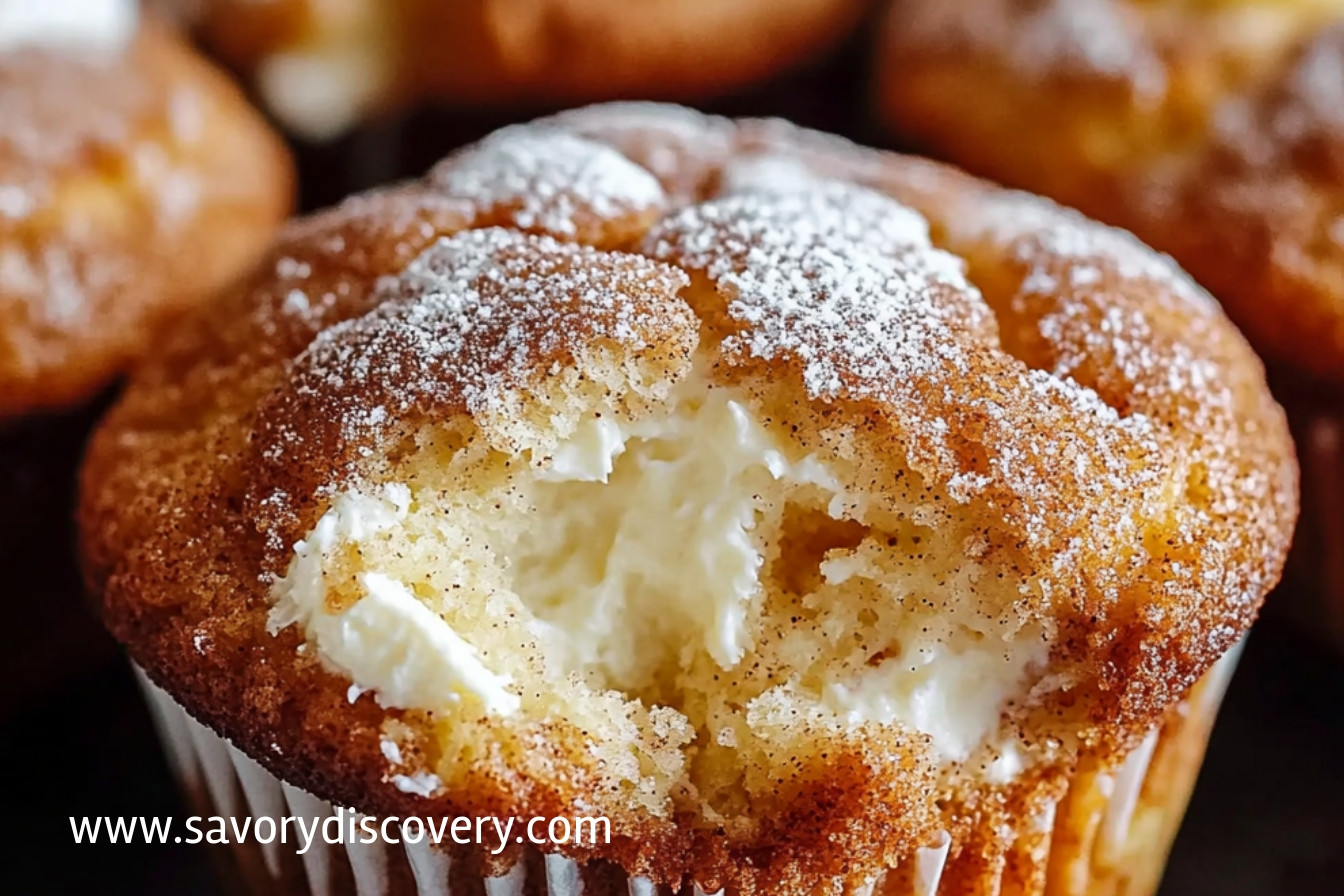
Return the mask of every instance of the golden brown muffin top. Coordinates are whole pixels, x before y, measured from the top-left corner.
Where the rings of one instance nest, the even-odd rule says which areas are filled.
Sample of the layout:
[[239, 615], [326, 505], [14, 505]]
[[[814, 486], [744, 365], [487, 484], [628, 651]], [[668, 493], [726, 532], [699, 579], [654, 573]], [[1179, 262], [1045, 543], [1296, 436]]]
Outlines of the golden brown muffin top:
[[1174, 257], [1219, 298], [1256, 347], [1273, 362], [1337, 382], [1344, 376], [1344, 105], [1344, 5], [1334, 0], [1194, 2], [1147, 0], [980, 0], [951, 4], [928, 0], [896, 0], [884, 31], [879, 97], [890, 124], [923, 147], [989, 178], [1044, 194], [1127, 229]]
[[80, 401], [106, 385], [147, 343], [157, 322], [213, 291], [253, 261], [289, 208], [292, 187], [287, 153], [232, 84], [197, 57], [175, 35], [145, 22], [127, 46], [92, 49], [28, 44], [0, 49], [0, 244], [0, 418]]
[[[579, 805], [612, 818], [614, 841], [578, 855], [613, 860], [632, 873], [743, 892], [810, 893], [820, 880], [858, 880], [980, 813], [1024, 811], [1063, 781], [1084, 745], [1124, 754], [1246, 630], [1279, 574], [1297, 511], [1296, 467], [1281, 411], [1268, 394], [1259, 362], [1213, 301], [1172, 264], [1121, 232], [929, 162], [871, 151], [776, 122], [715, 120], [676, 107], [615, 105], [585, 109], [503, 131], [446, 159], [422, 180], [362, 196], [288, 227], [255, 277], [188, 323], [145, 365], [91, 443], [81, 510], [85, 560], [109, 625], [155, 682], [281, 778], [372, 814], [572, 814]], [[628, 535], [653, 517], [664, 538], [601, 554], [601, 566], [654, 565], [688, 531], [639, 472], [710, 456], [675, 488], [690, 493], [724, 469], [720, 453], [755, 439], [777, 446], [770, 473], [732, 473], [721, 491], [744, 488], [763, 585], [718, 617], [717, 640], [683, 617], [685, 594], [646, 573], [658, 607], [584, 614], [590, 635], [573, 641], [547, 634], [572, 625], [550, 580], [581, 574], [606, 521]], [[1009, 688], [1008, 703], [992, 705], [995, 742], [967, 741], [854, 702], [876, 672], [905, 687], [901, 659], [926, 650], [989, 663], [973, 691]], [[375, 632], [372, 609], [400, 603], [450, 624], [474, 649], [453, 653], [464, 685], [429, 703], [420, 671], [447, 655], [380, 633], [355, 650], [325, 623]], [[568, 448], [607, 425], [626, 429], [612, 471], [558, 475]], [[577, 506], [590, 519], [557, 548], [535, 543]], [[615, 488], [641, 489], [642, 507], [602, 504]], [[399, 656], [392, 679], [366, 680], [385, 655]], [[688, 438], [667, 437], [668, 420], [691, 419]]]

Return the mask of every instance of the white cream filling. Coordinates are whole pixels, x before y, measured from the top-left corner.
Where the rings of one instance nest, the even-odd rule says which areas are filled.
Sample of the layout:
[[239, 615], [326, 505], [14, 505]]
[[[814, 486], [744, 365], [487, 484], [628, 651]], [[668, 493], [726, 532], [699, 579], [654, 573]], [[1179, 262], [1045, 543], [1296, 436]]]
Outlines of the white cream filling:
[[[1015, 776], [1022, 764], [1014, 743], [992, 743], [1004, 708], [1014, 697], [1023, 695], [1030, 670], [1044, 667], [1049, 657], [1049, 643], [1033, 625], [1014, 630], [1008, 639], [993, 618], [979, 617], [973, 612], [914, 620], [901, 635], [902, 653], [871, 668], [856, 681], [826, 685], [822, 701], [832, 711], [853, 721], [902, 722], [928, 734], [942, 757], [950, 761], [965, 761], [984, 745], [998, 755], [989, 770], [991, 777]], [[822, 575], [829, 584], [842, 584], [860, 572], [859, 558], [851, 555], [823, 562]], [[968, 559], [959, 578], [973, 579], [979, 574], [977, 565]]]
[[334, 552], [394, 528], [405, 519], [411, 503], [410, 491], [403, 485], [393, 484], [374, 497], [350, 491], [339, 496], [307, 537], [294, 546], [295, 555], [285, 576], [271, 590], [276, 603], [269, 616], [269, 629], [273, 634], [297, 622], [321, 658], [364, 690], [374, 691], [381, 706], [435, 710], [469, 699], [481, 703], [488, 712], [506, 716], [517, 710], [520, 698], [507, 690], [510, 678], [492, 673], [481, 662], [474, 647], [461, 638], [448, 623], [419, 600], [403, 583], [377, 572], [363, 572], [357, 579], [363, 594], [348, 608], [336, 613], [327, 605], [326, 560]]
[[[615, 678], [622, 679], [621, 662], [631, 659], [623, 646], [632, 635], [631, 617], [648, 617], [648, 607], [659, 607], [662, 615], [687, 620], [675, 633], [689, 629], [699, 633], [699, 645], [724, 670], [736, 666], [752, 644], [747, 622], [753, 598], [760, 593], [759, 572], [764, 559], [751, 537], [757, 514], [753, 485], [775, 480], [816, 484], [838, 493], [840, 483], [814, 457], [791, 463], [773, 437], [727, 389], [709, 389], [695, 379], [680, 387], [673, 413], [668, 417], [622, 424], [604, 416], [583, 422], [557, 449], [540, 478], [549, 483], [594, 482], [607, 485], [584, 491], [582, 499], [563, 487], [538, 494], [538, 524], [521, 547], [516, 576], [519, 591], [539, 612], [538, 631], [569, 646], [568, 668], [611, 667]], [[618, 457], [623, 457], [617, 477], [611, 478]]]
[[[1048, 657], [1048, 646], [1038, 638], [1020, 637], [1013, 641], [1004, 641], [992, 652], [979, 643], [974, 650], [960, 650], [930, 640], [899, 658], [884, 661], [855, 682], [828, 684], [822, 698], [829, 709], [855, 722], [902, 722], [930, 736], [941, 757], [950, 761], [966, 761], [995, 731], [1006, 703], [1021, 692], [1026, 669], [1044, 664]], [[999, 756], [992, 770], [997, 775], [1016, 773], [1013, 745], [1005, 744], [993, 747]]]
[[0, 0], [0, 52], [29, 46], [106, 51], [118, 51], [131, 41], [138, 28], [138, 3], [134, 0]]
[[[476, 530], [508, 566], [506, 581], [531, 612], [528, 623], [552, 670], [597, 672], [602, 680], [637, 688], [651, 665], [639, 643], [671, 650], [683, 667], [699, 652], [727, 671], [739, 665], [753, 647], [750, 620], [760, 611], [762, 556], [755, 534], [762, 496], [782, 481], [807, 487], [835, 519], [853, 500], [828, 465], [811, 456], [795, 460], [731, 388], [710, 388], [695, 378], [675, 390], [668, 413], [628, 423], [609, 413], [588, 418], [536, 465], [535, 481], [523, 488], [526, 521], [511, 517], [492, 533], [489, 518]], [[387, 706], [434, 710], [469, 700], [495, 715], [511, 715], [521, 707], [509, 676], [487, 667], [478, 650], [404, 583], [374, 562], [356, 574], [359, 597], [340, 613], [327, 607], [327, 558], [375, 540], [399, 538], [414, 499], [406, 485], [389, 485], [378, 495], [344, 492], [296, 548], [290, 568], [273, 589], [272, 632], [299, 623], [318, 656]], [[900, 723], [928, 735], [942, 759], [955, 763], [980, 758], [989, 779], [1004, 782], [1019, 774], [1024, 762], [1014, 743], [996, 741], [1001, 714], [1014, 697], [1025, 695], [1028, 672], [1047, 663], [1049, 644], [1031, 624], [1006, 633], [976, 605], [952, 601], [946, 613], [912, 615], [897, 636], [900, 653], [824, 686], [817, 698], [822, 709], [852, 723]], [[860, 576], [881, 574], [862, 551], [834, 552], [820, 567], [829, 588]], [[969, 591], [980, 568], [968, 557], [943, 587]], [[893, 606], [917, 597], [883, 581]], [[774, 702], [768, 692], [756, 701], [763, 710]]]
[[602, 417], [580, 423], [570, 438], [557, 445], [549, 466], [539, 472], [538, 479], [549, 482], [606, 482], [614, 468], [615, 458], [624, 452], [628, 436], [625, 428], [609, 417]]

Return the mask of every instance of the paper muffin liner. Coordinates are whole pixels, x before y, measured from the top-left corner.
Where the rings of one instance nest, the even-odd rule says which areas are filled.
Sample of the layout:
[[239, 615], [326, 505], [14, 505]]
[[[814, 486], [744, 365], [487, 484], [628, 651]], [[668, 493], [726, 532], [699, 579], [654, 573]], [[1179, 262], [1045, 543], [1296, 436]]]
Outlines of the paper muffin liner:
[[[1021, 819], [1016, 844], [1003, 855], [981, 858], [973, 892], [1018, 896], [1147, 896], [1155, 892], [1200, 767], [1211, 726], [1240, 653], [1240, 645], [1219, 661], [1165, 721], [1124, 758], [1083, 757], [1064, 795], [1034, 818]], [[317, 837], [303, 856], [295, 843], [233, 842], [220, 870], [227, 888], [254, 896], [466, 896], [674, 896], [672, 891], [642, 878], [608, 874], [595, 878], [567, 857], [533, 851], [503, 877], [481, 878], [429, 842], [395, 845], [383, 841], [330, 844]], [[173, 772], [194, 811], [203, 817], [325, 819], [340, 812], [344, 818], [362, 818], [278, 779], [190, 715], [137, 667], [136, 671]], [[900, 867], [849, 892], [849, 896], [950, 896], [968, 883], [964, 868], [951, 881], [946, 873], [954, 860], [953, 840], [945, 832]], [[675, 896], [714, 896], [692, 885]]]

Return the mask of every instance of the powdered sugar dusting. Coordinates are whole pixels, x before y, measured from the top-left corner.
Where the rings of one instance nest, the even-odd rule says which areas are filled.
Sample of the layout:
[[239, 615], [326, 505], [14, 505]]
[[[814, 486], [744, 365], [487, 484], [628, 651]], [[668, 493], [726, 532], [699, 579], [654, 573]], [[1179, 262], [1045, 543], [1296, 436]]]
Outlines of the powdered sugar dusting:
[[[912, 127], [947, 157], [996, 180], [1051, 193], [1093, 215], [1133, 228], [1143, 241], [1170, 252], [1215, 295], [1262, 356], [1315, 380], [1344, 380], [1344, 335], [1338, 243], [1330, 228], [1344, 202], [1344, 19], [1334, 2], [1140, 2], [1136, 0], [962, 0], [906, 0], [893, 4], [884, 46], [885, 108], [893, 123]], [[950, 115], [936, 108], [957, 72], [961, 87], [974, 93], [980, 83], [994, 98], [970, 97], [967, 115]], [[995, 152], [992, 133], [1015, 145], [1015, 152]]]
[[659, 209], [666, 200], [657, 178], [610, 147], [553, 128], [517, 126], [499, 131], [474, 148], [445, 160], [430, 174], [429, 183], [455, 197], [467, 199], [484, 208], [509, 209], [512, 223], [519, 228], [543, 232], [562, 238], [573, 238], [579, 231], [578, 219], [585, 214], [605, 220]]
[[24, 218], [49, 202], [54, 176], [94, 146], [124, 147], [136, 137], [134, 129], [153, 109], [154, 91], [131, 65], [99, 56], [89, 57], [38, 50], [0, 52], [0, 154], [0, 188], [4, 194], [5, 217]]
[[[730, 196], [684, 210], [652, 230], [645, 244], [649, 254], [706, 274], [726, 302], [728, 315], [743, 327], [723, 340], [725, 356], [800, 364], [807, 393], [815, 399], [872, 399], [899, 411], [893, 422], [912, 466], [939, 481], [950, 481], [949, 494], [957, 500], [983, 499], [997, 504], [1022, 525], [1027, 541], [1066, 559], [1107, 552], [1115, 533], [1134, 532], [1135, 506], [1154, 471], [1135, 470], [1129, 457], [1160, 451], [1151, 422], [1139, 413], [1122, 417], [1095, 392], [1064, 376], [1026, 368], [1000, 351], [993, 316], [982, 296], [964, 277], [961, 259], [932, 247], [927, 223], [917, 213], [884, 196], [850, 185], [819, 180], [814, 188], [793, 192], [754, 192]], [[1017, 225], [1037, 239], [1087, 258], [1126, 243], [1099, 233], [1069, 233], [1068, 218], [1044, 208], [1034, 231], [1029, 220]], [[1061, 504], [1060, 492], [1087, 496], [1086, 506]], [[1139, 274], [1170, 273], [1130, 259]], [[986, 227], [1009, 226], [989, 213]], [[1075, 533], [1061, 543], [1062, 530]]]
[[[645, 137], [656, 135], [660, 142], [688, 145], [705, 142], [713, 136], [731, 136], [735, 126], [733, 121], [716, 116], [706, 115], [690, 108], [655, 102], [632, 101], [610, 103], [568, 110], [537, 123], [541, 125], [554, 125], [602, 142], [619, 137]], [[672, 175], [674, 171], [666, 169], [655, 173]]]
[[973, 328], [983, 327], [990, 315], [963, 277], [960, 260], [932, 248], [926, 221], [917, 213], [877, 193], [835, 182], [820, 182], [815, 189], [781, 193], [749, 193], [708, 202], [682, 212], [653, 230], [645, 244], [651, 255], [706, 272], [729, 302], [728, 313], [748, 328], [724, 342], [725, 352], [742, 352], [767, 361], [788, 356], [803, 360], [808, 391], [816, 397], [835, 396], [846, 379], [852, 384], [881, 381], [906, 369], [947, 362], [965, 364], [955, 353], [950, 327], [961, 322]]
[[[285, 201], [277, 149], [221, 76], [203, 68], [163, 29], [136, 29], [135, 3], [128, 3], [125, 38], [97, 53], [80, 41], [22, 40], [20, 46], [0, 46], [0, 331], [0, 416], [87, 396], [145, 347], [151, 320], [200, 293], [208, 293], [257, 255]], [[228, 157], [205, 142], [207, 120], [236, 132]], [[217, 221], [202, 212], [226, 205], [232, 210]], [[55, 3], [63, 20], [80, 4]], [[209, 231], [220, 245], [204, 245], [198, 234]]]
[[[340, 441], [361, 443], [407, 417], [436, 408], [480, 414], [546, 366], [545, 359], [568, 358], [574, 346], [605, 338], [638, 350], [654, 332], [691, 327], [690, 309], [668, 302], [687, 281], [683, 273], [640, 256], [606, 252], [501, 228], [484, 228], [440, 239], [419, 255], [400, 276], [383, 280], [373, 312], [326, 328], [295, 361], [296, 401], [336, 402], [329, 410], [341, 425]], [[278, 462], [312, 435], [281, 426], [269, 456]], [[649, 307], [653, 297], [661, 297], [662, 307]]]
[[730, 158], [737, 133], [736, 123], [728, 119], [706, 115], [687, 108], [652, 102], [625, 102], [569, 110], [539, 122], [536, 126], [556, 127], [611, 146], [655, 175], [669, 194], [681, 200], [695, 199], [708, 170]]
[[[964, 237], [989, 240], [1025, 270], [1016, 307], [1020, 313], [1024, 302], [1043, 296], [1050, 306], [1037, 323], [1039, 332], [1055, 350], [1053, 374], [1066, 378], [1100, 365], [1124, 393], [1150, 391], [1152, 382], [1163, 379], [1170, 395], [1198, 394], [1210, 402], [1231, 403], [1226, 384], [1220, 383], [1214, 362], [1196, 357], [1184, 342], [1171, 342], [1157, 349], [1160, 338], [1154, 315], [1178, 315], [1188, 323], [1184, 337], [1191, 342], [1205, 341], [1221, 314], [1212, 296], [1197, 287], [1170, 258], [1152, 251], [1127, 232], [1090, 221], [1078, 213], [1025, 193], [1005, 192], [983, 203], [977, 216], [954, 227]], [[1157, 287], [1140, 306], [1128, 301], [1128, 296], [1146, 284]]]
[[753, 192], [811, 192], [822, 186], [824, 180], [801, 159], [796, 157], [770, 153], [759, 153], [739, 157], [728, 162], [725, 166], [720, 182], [720, 194], [729, 194]]
[[1152, 250], [1127, 231], [1103, 225], [1045, 199], [1026, 193], [1006, 191], [981, 204], [975, 215], [953, 225], [966, 235], [976, 233], [999, 244], [1009, 245], [1017, 260], [1031, 267], [1036, 278], [1048, 278], [1047, 268], [1064, 264], [1068, 271], [1068, 284], [1046, 279], [1036, 281], [1042, 291], [1051, 292], [1067, 287], [1083, 287], [1099, 281], [1103, 273], [1095, 265], [1102, 264], [1126, 281], [1147, 280], [1200, 315], [1217, 314], [1217, 303], [1191, 280], [1170, 257]]
[[[1054, 563], [1081, 563], [1084, 556], [1115, 558], [1108, 576], [1122, 577], [1147, 519], [1163, 517], [1172, 477], [1183, 482], [1184, 460], [1165, 467], [1137, 460], [1167, 456], [1168, 424], [1221, 430], [1236, 401], [1220, 379], [1217, 355], [1200, 355], [1227, 328], [1215, 304], [1170, 262], [1122, 231], [1105, 228], [1046, 201], [1007, 191], [968, 192], [943, 226], [949, 245], [983, 244], [1022, 273], [1014, 314], [1026, 315], [1052, 354], [1042, 370], [1004, 351], [991, 305], [967, 278], [962, 258], [934, 246], [925, 217], [882, 193], [827, 176], [860, 168], [881, 184], [878, 158], [799, 135], [801, 151], [789, 154], [790, 130], [759, 122], [744, 126], [739, 149], [712, 172], [721, 195], [671, 212], [646, 232], [639, 256], [593, 250], [496, 226], [441, 238], [378, 288], [370, 313], [324, 329], [294, 364], [287, 398], [264, 415], [272, 428], [260, 440], [270, 463], [336, 465], [341, 475], [373, 452], [380, 434], [410, 417], [496, 413], [530, 377], [549, 376], [574, 348], [605, 337], [637, 354], [696, 321], [674, 296], [689, 283], [680, 267], [710, 280], [732, 325], [718, 347], [729, 364], [795, 366], [813, 400], [862, 399], [884, 406], [911, 466], [944, 487], [952, 500], [990, 502]], [[541, 223], [565, 236], [588, 206], [610, 215], [662, 194], [644, 169], [623, 188], [630, 163], [588, 140], [564, 135], [563, 116], [529, 128], [508, 130], [435, 171], [434, 190], [455, 182], [454, 203], [541, 202], [514, 226]], [[1199, 476], [1217, 476], [1223, 490], [1236, 489], [1235, 471], [1209, 454]], [[647, 134], [612, 141], [646, 153], [657, 139]], [[589, 109], [581, 116], [594, 132], [620, 130]], [[289, 420], [317, 417], [325, 434], [290, 429]], [[1188, 345], [1166, 333], [1172, 316], [1183, 321]], [[682, 154], [690, 141], [676, 134], [668, 138]], [[552, 161], [540, 157], [545, 146], [560, 147]], [[533, 196], [522, 195], [534, 181], [547, 185]], [[282, 304], [302, 314], [302, 301], [286, 299]], [[677, 155], [692, 169], [705, 161]], [[566, 177], [580, 183], [565, 196]], [[600, 176], [589, 167], [615, 166]]]

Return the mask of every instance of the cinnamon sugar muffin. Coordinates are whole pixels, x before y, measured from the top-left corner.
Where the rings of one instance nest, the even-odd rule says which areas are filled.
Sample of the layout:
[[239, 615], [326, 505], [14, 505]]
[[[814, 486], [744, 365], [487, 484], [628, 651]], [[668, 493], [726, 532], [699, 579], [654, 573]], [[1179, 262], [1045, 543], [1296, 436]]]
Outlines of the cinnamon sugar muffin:
[[608, 0], [461, 3], [450, 0], [357, 0], [338, 4], [288, 0], [163, 0], [193, 15], [211, 48], [251, 76], [270, 109], [292, 132], [314, 141], [332, 138], [392, 109], [430, 100], [465, 106], [549, 106], [634, 97], [687, 100], [706, 99], [736, 92], [817, 57], [852, 30], [869, 5], [865, 0], [751, 0], [637, 3]]
[[1170, 254], [1219, 300], [1271, 366], [1273, 385], [1290, 412], [1308, 484], [1303, 529], [1291, 561], [1298, 599], [1321, 601], [1327, 622], [1344, 644], [1344, 579], [1337, 568], [1344, 551], [1339, 514], [1344, 456], [1337, 447], [1344, 401], [1344, 4], [1336, 0], [1208, 0], [1075, 0], [1033, 3], [1016, 0], [895, 0], [885, 29], [877, 87], [880, 109], [894, 130], [918, 146], [994, 180], [1038, 192], [1134, 232], [1147, 243]]
[[84, 603], [71, 528], [75, 472], [89, 428], [107, 406], [106, 394], [114, 379], [145, 349], [164, 320], [207, 297], [258, 258], [290, 206], [291, 178], [286, 151], [228, 80], [162, 27], [140, 20], [134, 0], [0, 0], [0, 508], [0, 560], [10, 621], [0, 636], [0, 714], [37, 698], [43, 689], [110, 657], [111, 647]]
[[85, 465], [80, 515], [86, 567], [109, 626], [139, 666], [186, 783], [203, 801], [241, 814], [328, 813], [335, 804], [372, 816], [606, 816], [610, 843], [556, 846], [545, 858], [512, 843], [493, 861], [471, 848], [379, 845], [328, 849], [302, 869], [291, 854], [243, 852], [262, 889], [430, 894], [486, 877], [490, 893], [718, 892], [733, 894], [1140, 894], [1155, 888], [1238, 643], [1279, 574], [1298, 506], [1292, 444], [1257, 359], [1212, 300], [1175, 267], [1125, 234], [932, 163], [873, 151], [775, 122], [718, 120], [672, 106], [595, 106], [504, 131], [443, 161], [424, 178], [289, 225], [257, 276], [174, 332], [96, 433]]

